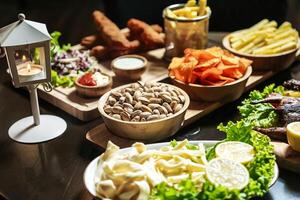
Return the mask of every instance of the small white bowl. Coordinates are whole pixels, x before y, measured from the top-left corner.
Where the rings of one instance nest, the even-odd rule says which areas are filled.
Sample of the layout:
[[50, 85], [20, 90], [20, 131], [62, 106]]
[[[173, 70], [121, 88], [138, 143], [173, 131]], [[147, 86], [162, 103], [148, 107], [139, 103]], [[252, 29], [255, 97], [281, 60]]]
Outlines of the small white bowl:
[[126, 55], [115, 58], [112, 62], [111, 65], [113, 71], [116, 75], [118, 77], [134, 80], [139, 80], [144, 72], [146, 71], [147, 66], [147, 62], [148, 62], [146, 58], [142, 56], [132, 54], [134, 55]]

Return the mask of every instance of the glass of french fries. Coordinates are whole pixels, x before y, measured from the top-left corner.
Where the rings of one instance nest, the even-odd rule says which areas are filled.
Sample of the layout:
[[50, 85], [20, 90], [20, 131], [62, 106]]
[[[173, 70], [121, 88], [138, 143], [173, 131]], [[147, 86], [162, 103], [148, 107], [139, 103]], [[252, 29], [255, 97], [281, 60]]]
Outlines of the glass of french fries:
[[199, 6], [195, 5], [179, 4], [171, 5], [164, 9], [163, 13], [164, 21], [164, 25], [166, 37], [166, 46], [165, 59], [170, 60], [174, 57], [178, 57], [183, 55], [184, 49], [189, 48], [200, 49], [204, 49], [207, 45], [207, 41], [209, 22], [211, 11], [209, 7], [206, 7], [206, 0], [204, 4], [199, 4], [203, 6]]

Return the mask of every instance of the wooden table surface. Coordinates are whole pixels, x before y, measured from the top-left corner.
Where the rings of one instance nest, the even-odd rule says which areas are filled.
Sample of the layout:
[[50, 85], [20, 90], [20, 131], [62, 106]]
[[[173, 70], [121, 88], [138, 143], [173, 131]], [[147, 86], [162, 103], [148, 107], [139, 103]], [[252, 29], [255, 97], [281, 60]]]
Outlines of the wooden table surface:
[[[47, 200], [60, 200], [64, 199], [77, 200], [91, 200], [92, 198], [84, 187], [83, 180], [83, 173], [85, 168], [91, 160], [104, 151], [102, 149], [89, 142], [85, 138], [86, 132], [102, 122], [101, 118], [88, 122], [82, 122], [44, 101], [40, 99], [40, 109], [42, 114], [51, 114], [59, 116], [65, 119], [68, 125], [67, 130], [63, 136], [47, 143], [38, 145], [28, 145], [16, 143], [9, 139], [7, 132], [9, 127], [16, 121], [21, 118], [31, 115], [28, 92], [13, 87], [10, 81], [10, 77], [5, 73], [7, 67], [5, 58], [0, 60], [0, 170], [0, 194], [8, 199], [17, 200], [34, 200], [38, 199]], [[226, 105], [182, 130], [173, 137], [179, 140], [184, 138], [201, 140], [220, 139], [224, 138], [223, 134], [217, 131], [215, 127], [220, 123], [238, 119], [237, 106], [245, 96], [244, 95], [241, 99]], [[277, 182], [266, 195], [263, 199], [268, 199], [281, 200], [286, 199], [291, 200], [296, 199], [300, 199], [300, 187], [299, 185], [300, 175], [280, 169], [280, 175]], [[260, 84], [257, 88], [263, 88], [266, 84], [275, 83], [280, 84], [291, 77], [291, 73], [300, 70], [300, 62], [294, 64], [291, 68]], [[219, 45], [223, 34], [219, 33], [209, 33], [210, 42]]]

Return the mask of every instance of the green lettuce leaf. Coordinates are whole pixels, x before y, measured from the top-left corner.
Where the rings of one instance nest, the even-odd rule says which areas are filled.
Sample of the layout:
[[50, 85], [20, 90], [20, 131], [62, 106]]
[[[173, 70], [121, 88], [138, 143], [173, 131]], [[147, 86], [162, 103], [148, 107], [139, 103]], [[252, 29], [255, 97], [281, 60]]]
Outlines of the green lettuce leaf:
[[51, 60], [52, 60], [55, 54], [59, 52], [63, 52], [69, 50], [71, 48], [71, 44], [69, 43], [65, 45], [65, 44], [61, 46], [59, 42], [59, 39], [61, 36], [62, 35], [61, 32], [57, 31], [55, 31], [50, 34], [51, 36], [50, 47], [51, 45], [50, 52], [51, 56]]
[[[255, 197], [261, 197], [267, 192], [274, 173], [275, 157], [273, 152], [273, 148], [268, 137], [253, 130], [252, 131], [253, 124], [243, 120], [236, 123], [230, 122], [226, 125], [220, 124], [218, 127], [219, 130], [225, 132], [227, 137], [224, 141], [239, 141], [247, 143], [253, 146], [256, 153], [254, 158], [252, 161], [245, 165], [249, 172], [250, 178], [249, 184], [243, 190], [230, 190], [222, 186], [216, 186], [207, 180], [203, 185], [202, 189], [199, 193], [191, 179], [191, 178], [184, 180], [180, 183], [178, 188], [172, 187], [165, 183], [161, 183], [154, 188], [151, 193], [151, 200], [192, 200], [196, 199], [207, 200], [224, 200], [228, 199], [245, 200]], [[215, 157], [215, 148], [218, 144], [216, 145], [206, 151], [206, 158], [209, 160]], [[176, 142], [170, 142], [174, 145]]]
[[276, 125], [278, 121], [278, 116], [276, 112], [274, 111], [273, 107], [270, 103], [266, 103], [252, 104], [251, 102], [255, 100], [259, 100], [263, 99], [272, 93], [276, 93], [283, 94], [284, 90], [283, 86], [281, 86], [275, 87], [275, 83], [265, 87], [263, 91], [253, 90], [255, 91], [250, 92], [249, 97], [243, 101], [241, 106], [238, 106], [238, 109], [244, 121], [246, 121], [256, 127], [261, 127], [266, 128], [271, 127]]
[[51, 84], [55, 87], [61, 86], [64, 87], [70, 87], [74, 86], [75, 78], [68, 76], [59, 76], [57, 72], [53, 70], [51, 70]]
[[197, 200], [198, 191], [190, 178], [189, 178], [180, 182], [177, 188], [172, 187], [168, 185], [168, 184], [164, 182], [158, 185], [153, 189], [151, 193], [150, 200]]

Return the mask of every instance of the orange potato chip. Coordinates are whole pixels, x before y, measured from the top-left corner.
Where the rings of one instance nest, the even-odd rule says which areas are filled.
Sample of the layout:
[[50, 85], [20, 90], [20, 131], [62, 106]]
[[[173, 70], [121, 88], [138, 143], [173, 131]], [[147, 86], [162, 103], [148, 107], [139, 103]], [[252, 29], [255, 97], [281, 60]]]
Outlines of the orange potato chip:
[[246, 70], [251, 64], [253, 62], [247, 59], [238, 57], [225, 50], [224, 50], [219, 47], [212, 47], [204, 50], [188, 49], [190, 48], [185, 49], [183, 58], [173, 58], [173, 59], [169, 66], [169, 74], [175, 76], [175, 78], [184, 82], [189, 83], [195, 83], [197, 82], [204, 85], [213, 85], [218, 86], [227, 84], [236, 80], [242, 77], [246, 71]]

